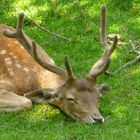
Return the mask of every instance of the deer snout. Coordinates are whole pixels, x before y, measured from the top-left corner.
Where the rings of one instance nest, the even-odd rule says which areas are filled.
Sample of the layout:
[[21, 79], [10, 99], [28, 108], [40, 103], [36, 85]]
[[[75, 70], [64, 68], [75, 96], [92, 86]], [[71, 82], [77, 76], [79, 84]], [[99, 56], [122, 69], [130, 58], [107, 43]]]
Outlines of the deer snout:
[[91, 117], [94, 122], [97, 123], [104, 123], [104, 119], [101, 115], [97, 114], [93, 114]]

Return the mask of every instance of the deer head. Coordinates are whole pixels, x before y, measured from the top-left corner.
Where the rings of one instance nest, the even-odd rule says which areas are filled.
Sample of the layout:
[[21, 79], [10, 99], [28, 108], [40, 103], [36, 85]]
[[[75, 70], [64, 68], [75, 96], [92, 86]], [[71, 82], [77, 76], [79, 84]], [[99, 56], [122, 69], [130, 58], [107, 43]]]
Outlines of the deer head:
[[38, 89], [25, 94], [25, 98], [26, 97], [32, 100], [33, 102], [38, 103], [49, 103], [55, 105], [65, 112], [67, 115], [76, 120], [79, 120], [83, 122], [89, 123], [100, 122], [104, 122], [104, 118], [101, 115], [99, 111], [99, 100], [101, 88], [97, 88], [96, 84], [96, 80], [98, 76], [99, 76], [106, 71], [109, 66], [110, 62], [110, 57], [117, 45], [117, 36], [114, 37], [114, 41], [111, 47], [107, 42], [106, 31], [106, 7], [104, 4], [101, 9], [101, 42], [103, 46], [105, 51], [104, 52], [100, 59], [93, 65], [89, 73], [88, 74], [85, 78], [81, 80], [77, 79], [75, 75], [74, 75], [70, 64], [68, 60], [67, 56], [65, 56], [64, 61], [66, 68], [66, 70], [63, 69], [57, 66], [44, 61], [39, 55], [37, 50], [38, 47], [35, 42], [30, 40], [22, 31], [22, 26], [24, 14], [23, 12], [20, 13], [18, 22], [17, 29], [16, 31], [5, 30], [4, 33], [7, 37], [14, 38], [18, 40], [34, 59], [36, 62], [44, 68], [62, 77], [64, 81], [64, 83], [58, 87], [53, 88], [49, 89], [45, 88]]

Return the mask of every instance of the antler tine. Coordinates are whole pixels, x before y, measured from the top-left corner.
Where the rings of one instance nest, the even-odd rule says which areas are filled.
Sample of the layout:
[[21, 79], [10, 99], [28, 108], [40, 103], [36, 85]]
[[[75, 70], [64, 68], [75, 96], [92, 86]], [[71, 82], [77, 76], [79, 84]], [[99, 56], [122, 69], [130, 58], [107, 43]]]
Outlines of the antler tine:
[[22, 10], [19, 14], [19, 16], [17, 24], [17, 33], [22, 32], [22, 28], [24, 17], [24, 12]]
[[118, 36], [116, 35], [115, 34], [112, 46], [110, 47], [110, 51], [109, 49], [110, 55], [108, 56], [112, 56], [111, 55], [114, 51], [117, 45], [118, 40]]
[[65, 56], [64, 59], [65, 66], [67, 71], [68, 79], [68, 81], [71, 80], [75, 79], [74, 72], [73, 74], [72, 68], [70, 64], [67, 56]]
[[101, 17], [102, 15], [101, 20], [101, 42], [103, 46], [105, 49], [105, 51], [101, 58], [93, 65], [87, 77], [91, 79], [97, 79], [95, 78], [105, 72], [108, 68], [110, 64], [110, 59], [111, 55], [115, 49], [117, 45], [118, 39], [117, 35], [116, 37], [115, 35], [113, 43], [111, 46], [107, 43], [106, 30], [106, 7], [104, 4], [101, 8]]
[[32, 41], [32, 55], [35, 60], [43, 67], [48, 70], [52, 72], [62, 76], [62, 77], [66, 79], [67, 78], [67, 74], [65, 70], [56, 66], [43, 61], [44, 60], [40, 59], [37, 53], [37, 49], [35, 41]]
[[10, 38], [16, 38], [23, 46], [31, 55], [31, 47], [32, 47], [29, 41], [28, 40], [28, 39], [24, 33], [23, 34], [22, 28], [24, 17], [24, 13], [22, 10], [19, 14], [19, 18], [18, 19], [16, 31], [4, 30], [3, 34], [4, 32], [4, 36], [5, 35]]
[[19, 15], [18, 21], [17, 24], [17, 28], [15, 29], [18, 29], [14, 32], [9, 30], [5, 30], [4, 33], [7, 37], [11, 38], [15, 38], [19, 35], [21, 34], [22, 30], [22, 25], [24, 16], [24, 12], [20, 12]]
[[100, 35], [101, 39], [101, 42], [104, 48], [105, 46], [105, 49], [108, 45], [107, 43], [106, 30], [106, 7], [104, 4], [101, 8], [101, 31]]
[[[101, 42], [103, 46], [104, 47], [106, 48], [104, 49], [108, 49], [110, 45], [107, 43], [106, 30], [106, 12], [107, 10], [106, 5], [102, 5], [101, 10], [101, 36], [100, 34], [101, 38]], [[110, 50], [110, 52], [111, 54], [114, 50], [117, 44], [117, 40], [118, 40], [117, 36], [114, 36], [114, 40], [112, 46]]]

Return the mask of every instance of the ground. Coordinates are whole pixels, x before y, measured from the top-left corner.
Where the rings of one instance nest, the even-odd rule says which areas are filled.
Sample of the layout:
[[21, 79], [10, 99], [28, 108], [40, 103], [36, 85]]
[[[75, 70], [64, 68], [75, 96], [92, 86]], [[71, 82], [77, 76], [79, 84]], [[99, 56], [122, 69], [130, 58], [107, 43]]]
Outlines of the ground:
[[[77, 77], [81, 78], [88, 74], [91, 67], [101, 55], [103, 52], [103, 48], [101, 45], [99, 37], [100, 21], [100, 7], [104, 2], [107, 6], [107, 33], [109, 34], [116, 33], [121, 35], [121, 42], [127, 43], [118, 46], [112, 57], [112, 62], [109, 69], [110, 71], [114, 71], [123, 64], [136, 57], [136, 54], [127, 55], [127, 54], [131, 47], [129, 40], [132, 40], [136, 45], [140, 45], [140, 4], [139, 0], [116, 0], [115, 2], [112, 0], [99, 0], [98, 2], [95, 0], [74, 0], [76, 1], [68, 0], [20, 0], [22, 1], [15, 0], [0, 0], [0, 23], [14, 27], [16, 26], [17, 15], [19, 11], [24, 10], [25, 14], [24, 30], [28, 35], [39, 43], [54, 59], [57, 65], [64, 67], [63, 61], [64, 55], [68, 55], [74, 71]], [[123, 139], [138, 140], [140, 136], [140, 90], [139, 85], [140, 67], [140, 63], [137, 64], [123, 70], [116, 77], [110, 77], [103, 75], [98, 79], [98, 83], [106, 83], [111, 86], [111, 88], [107, 95], [102, 98], [100, 105], [100, 109], [103, 116], [108, 118], [104, 124], [85, 124], [74, 121], [56, 108], [49, 105], [36, 105], [29, 111], [14, 113], [0, 113], [0, 140], [16, 140], [23, 139], [28, 140], [32, 139], [41, 140], [91, 140], [91, 139], [98, 140], [114, 140]], [[39, 29], [31, 23], [32, 20], [41, 26], [51, 31], [71, 39], [71, 42], [66, 41], [55, 37]]]

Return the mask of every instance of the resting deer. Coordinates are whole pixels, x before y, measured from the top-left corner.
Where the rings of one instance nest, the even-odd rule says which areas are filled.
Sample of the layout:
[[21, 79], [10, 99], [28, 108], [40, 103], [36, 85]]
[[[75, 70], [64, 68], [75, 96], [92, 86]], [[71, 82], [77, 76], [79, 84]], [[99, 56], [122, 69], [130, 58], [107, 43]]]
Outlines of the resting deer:
[[69, 116], [73, 119], [88, 123], [100, 122], [104, 122], [104, 119], [101, 115], [99, 111], [99, 102], [100, 92], [103, 87], [98, 87], [96, 84], [96, 78], [106, 71], [109, 66], [110, 62], [110, 57], [116, 47], [117, 43], [117, 36], [114, 37], [114, 41], [112, 45], [107, 44], [106, 33], [106, 6], [102, 6], [101, 11], [102, 18], [101, 19], [101, 42], [105, 50], [102, 56], [92, 67], [90, 71], [86, 77], [81, 80], [77, 79], [74, 75], [70, 64], [68, 60], [67, 56], [65, 56], [64, 61], [66, 68], [65, 70], [55, 65], [51, 57], [37, 44], [29, 38], [23, 33], [22, 28], [24, 14], [22, 11], [19, 15], [19, 17], [16, 30], [10, 27], [0, 25], [0, 65], [1, 63], [0, 72], [0, 112], [8, 112], [19, 111], [31, 108], [32, 106], [32, 101], [35, 103], [48, 103], [57, 106]]

